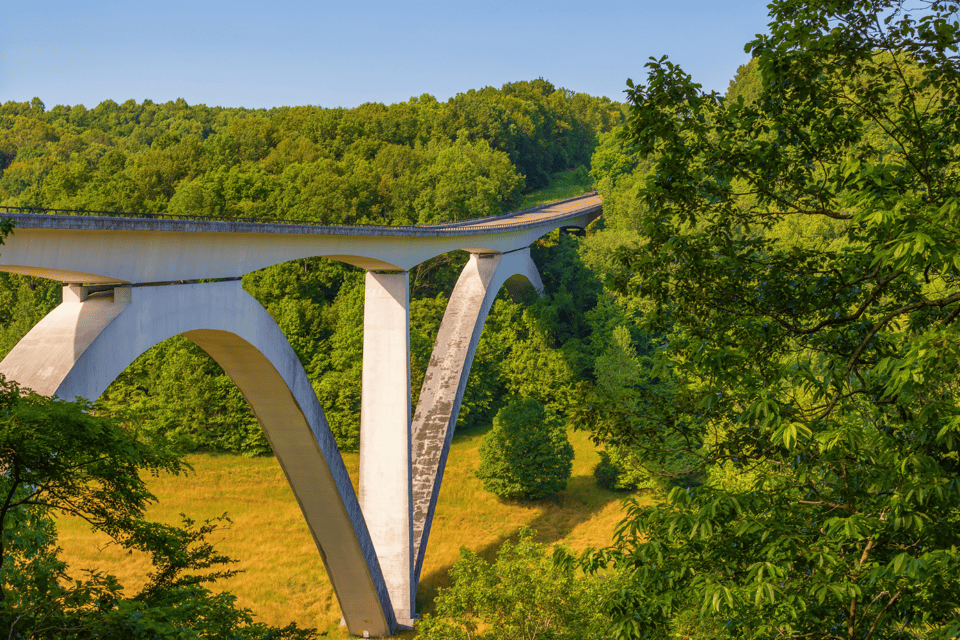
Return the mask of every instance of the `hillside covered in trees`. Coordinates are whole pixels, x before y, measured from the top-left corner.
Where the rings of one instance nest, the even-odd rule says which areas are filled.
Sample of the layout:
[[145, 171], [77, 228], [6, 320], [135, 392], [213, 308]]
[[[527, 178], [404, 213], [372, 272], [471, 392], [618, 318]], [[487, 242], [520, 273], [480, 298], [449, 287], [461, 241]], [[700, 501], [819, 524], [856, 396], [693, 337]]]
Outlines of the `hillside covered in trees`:
[[6, 103], [0, 109], [0, 204], [32, 207], [311, 220], [331, 224], [419, 224], [491, 215], [513, 206], [521, 193], [546, 186], [551, 173], [588, 165], [597, 137], [621, 120], [620, 107], [606, 100], [554, 88], [548, 81], [536, 80], [463, 93], [442, 104], [429, 95], [388, 106], [372, 102], [356, 108], [287, 107], [265, 110], [211, 108], [178, 101], [164, 104], [105, 101], [93, 108], [60, 106], [47, 109], [38, 98], [29, 103]]
[[[494, 215], [518, 206], [522, 193], [545, 186], [554, 173], [572, 171], [584, 178], [599, 138], [622, 120], [620, 105], [534, 80], [463, 93], [442, 104], [428, 95], [395, 105], [366, 104], [354, 109], [295, 107], [256, 111], [190, 106], [181, 101], [162, 104], [106, 101], [93, 108], [57, 106], [47, 110], [40, 100], [0, 106], [0, 205], [9, 206], [315, 221], [326, 224], [426, 224]], [[596, 306], [601, 285], [580, 266], [573, 247], [537, 248], [549, 296], [531, 306], [504, 297], [490, 316], [461, 415], [461, 426], [489, 422], [506, 396], [522, 392], [561, 412], [576, 381], [592, 372], [595, 345], [587, 344], [591, 332], [582, 313]], [[243, 286], [271, 312], [301, 358], [341, 447], [350, 450], [358, 445], [363, 299], [363, 270], [320, 258], [273, 266], [245, 277]], [[99, 402], [101, 410], [137, 422], [143, 430], [172, 438], [186, 449], [222, 450], [254, 455], [270, 452], [260, 428], [234, 385], [202, 351], [184, 339], [172, 339], [143, 354], [108, 390]], [[412, 309], [413, 393], [417, 395], [447, 298], [467, 255], [449, 254], [417, 267], [411, 274]], [[26, 331], [60, 301], [58, 283], [0, 273], [0, 357], [6, 354]]]

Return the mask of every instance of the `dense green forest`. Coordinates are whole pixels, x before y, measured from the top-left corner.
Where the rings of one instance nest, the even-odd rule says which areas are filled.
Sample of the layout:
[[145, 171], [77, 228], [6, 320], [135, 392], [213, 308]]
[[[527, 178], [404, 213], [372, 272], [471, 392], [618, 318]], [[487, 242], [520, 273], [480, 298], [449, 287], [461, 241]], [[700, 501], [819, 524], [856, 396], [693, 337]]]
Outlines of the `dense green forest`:
[[[39, 100], [0, 106], [0, 205], [315, 221], [327, 224], [423, 224], [489, 216], [517, 207], [524, 192], [547, 186], [553, 173], [568, 172], [584, 177], [598, 139], [623, 120], [620, 105], [534, 80], [467, 92], [442, 103], [426, 95], [395, 105], [366, 104], [351, 110], [296, 107], [256, 111], [190, 106], [181, 101], [163, 104], [107, 101], [90, 110], [82, 106], [45, 108]], [[549, 295], [531, 306], [504, 297], [491, 314], [471, 377], [472, 381], [461, 415], [460, 427], [488, 423], [508, 395], [530, 395], [562, 412], [575, 382], [592, 373], [595, 345], [588, 344], [592, 331], [582, 313], [596, 307], [600, 284], [582, 268], [573, 247], [557, 245], [557, 237], [535, 251]], [[271, 267], [244, 277], [244, 287], [270, 311], [301, 358], [341, 447], [350, 450], [358, 445], [363, 299], [362, 270], [318, 257]], [[203, 448], [255, 455], [270, 452], [259, 426], [234, 385], [202, 351], [184, 339], [172, 339], [143, 354], [107, 391], [99, 403], [101, 410], [137, 422], [145, 432], [168, 435], [187, 449]], [[448, 254], [417, 267], [411, 274], [413, 393], [417, 395], [445, 304], [467, 255]], [[10, 350], [19, 338], [60, 300], [57, 283], [0, 273], [0, 357]]]
[[547, 81], [535, 80], [463, 93], [442, 104], [428, 95], [390, 106], [372, 103], [353, 108], [288, 107], [266, 110], [210, 108], [178, 101], [164, 104], [106, 101], [93, 108], [60, 106], [46, 109], [42, 101], [4, 104], [0, 111], [0, 205], [200, 215], [217, 215], [321, 221], [327, 224], [419, 224], [496, 214], [514, 205], [522, 192], [547, 186], [551, 173], [588, 165], [597, 137], [621, 120], [620, 108], [610, 101], [555, 88]]
[[623, 132], [605, 135], [592, 163], [608, 229], [587, 240], [614, 248], [608, 284], [643, 310], [643, 327], [657, 346], [646, 368], [656, 379], [630, 373], [634, 393], [586, 385], [583, 418], [598, 441], [616, 444], [613, 457], [638, 456], [653, 470], [696, 482], [675, 487], [653, 508], [633, 503], [612, 547], [581, 557], [581, 566], [623, 580], [604, 603], [619, 637], [953, 638], [960, 634], [960, 528], [960, 411], [957, 382], [960, 259], [957, 252], [960, 149], [960, 68], [958, 2], [931, 2], [915, 13], [906, 2], [880, 0], [867, 2], [772, 2], [770, 30], [746, 45], [753, 61], [741, 68], [725, 96], [705, 91], [668, 59], [650, 60], [645, 83], [628, 83], [629, 113]]

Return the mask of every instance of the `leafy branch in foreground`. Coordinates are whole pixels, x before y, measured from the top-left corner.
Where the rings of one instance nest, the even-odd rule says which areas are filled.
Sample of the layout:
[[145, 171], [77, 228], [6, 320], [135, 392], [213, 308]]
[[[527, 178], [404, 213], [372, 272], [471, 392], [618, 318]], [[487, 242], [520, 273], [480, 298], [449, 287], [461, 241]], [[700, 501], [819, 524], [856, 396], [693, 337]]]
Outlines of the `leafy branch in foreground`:
[[935, 1], [912, 6], [898, 0], [817, 1], [780, 0], [770, 5], [770, 33], [746, 45], [755, 60], [742, 72], [759, 84], [754, 100], [728, 100], [704, 91], [666, 58], [650, 62], [647, 84], [630, 87], [629, 140], [654, 164], [640, 190], [642, 242], [618, 252], [623, 269], [614, 282], [620, 293], [648, 300], [647, 330], [663, 340], [656, 370], [675, 385], [671, 402], [657, 405], [662, 420], [639, 420], [595, 395], [592, 419], [602, 434], [619, 442], [663, 442], [659, 428], [667, 418], [699, 431], [689, 450], [703, 459], [708, 480], [701, 488], [676, 488], [658, 507], [633, 507], [613, 546], [583, 559], [593, 569], [613, 565], [634, 584], [608, 605], [624, 638], [668, 630], [693, 599], [701, 618], [721, 622], [720, 636], [865, 639], [897, 636], [952, 637], [960, 631], [960, 413], [956, 373], [960, 368], [960, 180], [960, 75], [958, 3]]

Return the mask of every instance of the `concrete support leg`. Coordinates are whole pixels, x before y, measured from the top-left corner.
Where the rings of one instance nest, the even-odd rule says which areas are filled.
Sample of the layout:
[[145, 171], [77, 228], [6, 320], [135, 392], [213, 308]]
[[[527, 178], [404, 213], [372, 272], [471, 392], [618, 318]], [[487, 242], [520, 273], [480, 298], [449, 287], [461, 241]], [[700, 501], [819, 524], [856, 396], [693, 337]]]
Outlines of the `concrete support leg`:
[[500, 288], [505, 284], [515, 292], [521, 282], [531, 285], [539, 292], [544, 288], [528, 248], [506, 254], [473, 254], [461, 274], [448, 303], [424, 380], [412, 426], [412, 443], [414, 454], [413, 476], [415, 577], [413, 583], [418, 585], [447, 456], [474, 355], [487, 315]]
[[393, 635], [397, 625], [381, 570], [352, 485], [311, 384], [288, 341], [266, 310], [242, 289], [240, 281], [143, 287], [121, 287], [104, 291], [102, 287], [69, 287], [64, 290], [64, 302], [34, 327], [0, 364], [2, 374], [42, 394], [96, 399], [131, 362], [148, 348], [174, 335], [183, 334], [211, 355], [238, 386], [260, 422], [297, 499], [330, 577], [349, 630], [353, 635], [375, 637]]
[[410, 422], [409, 276], [406, 271], [385, 273], [366, 272], [365, 292], [359, 478], [360, 504], [384, 577], [398, 624], [412, 626], [415, 615], [414, 608], [415, 583], [412, 578], [413, 555]]

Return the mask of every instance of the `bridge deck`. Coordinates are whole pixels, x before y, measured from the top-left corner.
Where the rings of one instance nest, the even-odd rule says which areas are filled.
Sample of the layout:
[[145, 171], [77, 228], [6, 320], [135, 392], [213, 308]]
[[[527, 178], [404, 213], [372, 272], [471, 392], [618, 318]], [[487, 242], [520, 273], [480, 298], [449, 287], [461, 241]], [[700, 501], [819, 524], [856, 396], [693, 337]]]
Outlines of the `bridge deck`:
[[154, 283], [217, 278], [233, 278], [270, 265], [306, 257], [323, 256], [370, 270], [407, 270], [428, 259], [458, 249], [479, 253], [507, 253], [527, 246], [552, 229], [567, 225], [582, 227], [600, 214], [602, 205], [597, 195], [588, 195], [486, 219], [427, 226], [329, 226], [308, 224], [207, 219], [180, 219], [101, 215], [64, 215], [28, 213], [0, 213], [18, 224], [0, 252], [0, 270], [75, 283]]
[[192, 217], [145, 214], [48, 210], [11, 207], [0, 207], [0, 216], [14, 220], [20, 229], [51, 229], [141, 231], [176, 231], [234, 233], [268, 233], [334, 235], [360, 235], [410, 237], [430, 237], [475, 235], [479, 231], [518, 229], [542, 224], [546, 220], [555, 220], [575, 217], [598, 210], [602, 207], [600, 197], [594, 193], [487, 218], [429, 225], [396, 226], [380, 225], [327, 225], [305, 222], [272, 220], [261, 222], [253, 220], [209, 217]]

